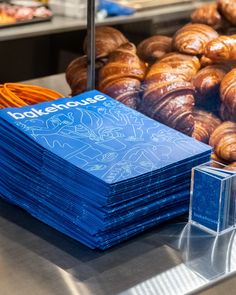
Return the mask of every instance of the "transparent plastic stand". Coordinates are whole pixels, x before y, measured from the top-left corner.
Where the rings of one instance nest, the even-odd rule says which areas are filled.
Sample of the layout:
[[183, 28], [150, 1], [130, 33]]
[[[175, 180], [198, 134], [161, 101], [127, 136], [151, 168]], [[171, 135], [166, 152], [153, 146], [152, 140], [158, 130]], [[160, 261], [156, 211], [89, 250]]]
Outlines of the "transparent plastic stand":
[[236, 171], [227, 170], [227, 166], [213, 161], [208, 163], [195, 167], [192, 172], [191, 198], [190, 203], [190, 209], [189, 222], [194, 225], [206, 231], [215, 235], [219, 235], [231, 230], [235, 229], [236, 223]]
[[236, 271], [236, 234], [235, 230], [228, 231], [223, 234], [218, 235], [214, 235], [188, 222], [183, 229], [179, 238], [177, 248], [181, 255], [183, 261], [186, 266], [192, 271], [198, 275], [203, 279], [210, 283], [217, 279], [221, 277], [226, 276]]
[[198, 275], [204, 282], [204, 285], [213, 283], [217, 280], [236, 272], [236, 171], [227, 170], [227, 166], [221, 164], [213, 161], [201, 165], [194, 168], [192, 172], [191, 198], [190, 201], [190, 210], [188, 222], [177, 223], [167, 227], [162, 233], [163, 239], [167, 245], [178, 251], [181, 258], [185, 266], [194, 273]]

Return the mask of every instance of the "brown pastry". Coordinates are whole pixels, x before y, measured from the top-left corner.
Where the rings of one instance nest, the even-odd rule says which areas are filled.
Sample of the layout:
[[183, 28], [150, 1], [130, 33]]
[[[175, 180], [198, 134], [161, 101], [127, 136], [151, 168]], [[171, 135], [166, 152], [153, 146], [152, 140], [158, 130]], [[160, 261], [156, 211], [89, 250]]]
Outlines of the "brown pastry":
[[236, 60], [236, 35], [226, 36], [222, 35], [206, 44], [204, 52], [205, 56], [212, 60], [213, 61], [225, 61]]
[[235, 26], [236, 24], [236, 1], [234, 0], [218, 0], [217, 2], [219, 11], [220, 11], [225, 18], [233, 25]]
[[213, 65], [207, 66], [199, 71], [193, 78], [192, 81], [194, 86], [196, 90], [196, 95], [197, 103], [203, 103], [208, 100], [210, 99], [214, 100], [215, 98], [219, 96], [219, 90], [220, 84], [226, 74], [231, 68], [232, 67], [228, 64], [221, 64], [217, 65]]
[[87, 56], [85, 55], [80, 57], [79, 57], [72, 61], [68, 66], [65, 72], [66, 76], [67, 83], [68, 83], [72, 91], [72, 95], [78, 94], [83, 92], [86, 91], [87, 81]]
[[236, 116], [234, 115], [233, 114], [231, 110], [231, 109], [228, 108], [222, 103], [220, 107], [220, 116], [223, 121], [232, 121], [236, 122]]
[[220, 93], [221, 101], [230, 112], [232, 116], [236, 117], [236, 69], [232, 69], [229, 73], [226, 74], [221, 83], [220, 88]]
[[200, 59], [200, 63], [202, 68], [213, 64], [215, 63], [210, 59], [208, 58], [204, 55], [202, 55]]
[[208, 112], [198, 109], [195, 108], [193, 111], [194, 122], [195, 122], [194, 126], [194, 130], [192, 136], [194, 138], [200, 141], [208, 144], [209, 143], [209, 139], [214, 130], [222, 123], [220, 119], [213, 114], [209, 112]]
[[184, 54], [176, 53], [169, 53], [163, 57], [160, 61], [154, 64], [150, 67], [147, 75], [145, 79], [146, 84], [148, 87], [152, 84], [161, 83], [161, 84], [166, 83], [171, 88], [171, 82], [175, 83], [177, 81], [191, 81], [192, 77], [196, 74], [200, 67], [200, 64], [198, 58], [194, 56], [189, 56]]
[[[118, 30], [112, 27], [108, 27], [104, 26], [106, 27], [97, 27], [96, 29], [95, 46], [96, 54], [96, 58], [106, 57], [112, 52], [115, 50], [123, 44], [127, 43], [128, 41], [124, 35]], [[84, 53], [87, 54], [87, 37], [86, 37], [83, 44]]]
[[161, 63], [165, 63], [171, 66], [174, 71], [178, 71], [179, 75], [181, 73], [185, 75], [185, 76], [184, 80], [189, 81], [190, 81], [193, 76], [197, 73], [201, 66], [199, 60], [196, 56], [192, 56], [176, 52], [172, 52], [163, 56], [160, 60]]
[[[167, 125], [186, 134], [191, 135], [194, 127], [194, 122], [192, 114], [192, 109], [194, 105], [194, 100], [193, 93], [188, 82], [184, 82], [187, 84], [185, 90], [182, 86], [182, 90], [176, 89], [176, 93], [169, 93], [169, 95], [166, 94], [165, 98], [161, 101], [157, 100], [153, 101], [153, 105], [150, 110], [146, 109], [148, 115], [154, 119]], [[144, 101], [147, 100], [151, 93], [155, 93], [155, 89], [152, 89], [152, 92], [147, 92], [144, 97]]]
[[188, 54], [197, 55], [202, 54], [204, 51], [205, 45], [210, 41], [218, 37], [218, 33], [212, 28], [209, 26], [202, 24], [187, 24], [177, 31], [173, 39], [173, 46], [180, 52]]
[[227, 161], [232, 162], [236, 161], [236, 123], [228, 121], [226, 121], [216, 128], [212, 134], [209, 141], [210, 145], [214, 148], [216, 155], [220, 158]]
[[224, 22], [221, 15], [220, 14], [217, 9], [217, 4], [215, 3], [208, 3], [206, 4], [205, 4], [196, 9], [191, 15], [191, 19], [193, 23], [200, 23], [208, 25], [215, 29], [223, 28]]
[[[155, 82], [159, 79], [163, 80], [165, 75], [167, 80], [168, 79], [172, 81], [174, 80], [174, 76], [178, 78], [178, 80], [191, 81], [192, 77], [197, 73], [200, 68], [200, 64], [199, 59], [195, 56], [191, 56], [183, 54], [177, 52], [174, 52], [167, 54], [156, 63], [152, 65], [149, 70], [148, 75], [148, 77], [146, 77], [146, 81], [150, 83], [150, 82], [153, 78]], [[158, 76], [160, 73], [161, 77]]]
[[236, 171], [236, 162], [234, 162], [230, 164], [225, 167], [225, 170], [234, 171]]
[[154, 63], [156, 60], [161, 58], [162, 56], [171, 51], [172, 45], [172, 38], [165, 36], [161, 35], [157, 35], [151, 37], [144, 40], [138, 45], [137, 49], [137, 53], [140, 58], [144, 61], [148, 63]]
[[140, 91], [141, 83], [139, 79], [127, 77], [123, 77], [121, 78], [117, 78], [114, 83], [114, 81], [111, 81], [104, 85], [101, 91], [121, 102], [126, 105], [134, 109], [137, 109], [139, 105], [140, 101]]
[[[72, 95], [75, 95], [83, 92], [86, 91], [87, 87], [87, 57], [88, 56], [84, 55], [72, 61], [68, 66], [66, 70], [66, 79], [72, 91]], [[103, 67], [106, 62], [106, 59], [100, 59], [96, 61], [96, 83], [97, 81], [97, 77], [99, 70]]]
[[215, 154], [217, 153], [212, 153], [211, 158], [214, 162], [212, 164], [213, 167], [222, 168], [222, 163], [223, 165], [227, 165], [230, 164], [226, 161], [218, 157], [219, 156]]
[[[142, 103], [142, 111], [149, 116], [163, 123], [184, 133], [191, 135], [194, 127], [194, 121], [192, 111], [194, 104], [194, 88], [191, 82], [189, 82], [194, 74], [196, 74], [199, 67], [199, 60], [198, 63], [195, 57], [187, 57], [185, 60], [184, 55], [174, 53], [176, 54], [169, 54], [159, 61], [150, 67], [145, 79], [145, 88]], [[178, 56], [180, 60], [179, 61], [173, 56]]]
[[139, 58], [136, 53], [136, 49], [135, 45], [131, 43], [128, 43], [121, 46], [111, 54], [110, 54], [108, 62], [100, 71], [99, 78], [99, 90], [110, 95], [110, 96], [123, 103], [133, 108], [137, 108], [139, 102], [140, 88], [141, 82], [144, 78], [146, 71], [146, 66]]

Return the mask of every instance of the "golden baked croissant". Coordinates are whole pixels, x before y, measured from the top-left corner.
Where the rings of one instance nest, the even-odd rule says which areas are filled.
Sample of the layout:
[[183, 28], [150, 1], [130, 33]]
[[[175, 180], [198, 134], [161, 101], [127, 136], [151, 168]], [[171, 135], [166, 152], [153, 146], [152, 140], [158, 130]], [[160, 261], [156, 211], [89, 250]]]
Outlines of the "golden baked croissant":
[[225, 170], [236, 171], [236, 162], [234, 162], [230, 164], [225, 167]]
[[[85, 55], [80, 57], [79, 57], [72, 61], [68, 66], [66, 70], [66, 79], [72, 91], [72, 95], [75, 95], [83, 92], [86, 91], [87, 87], [87, 56]], [[97, 78], [98, 72], [104, 65], [106, 63], [106, 59], [98, 59], [96, 62], [96, 81], [97, 83]]]
[[137, 53], [140, 58], [144, 61], [148, 63], [152, 63], [156, 61], [156, 60], [160, 58], [167, 53], [171, 51], [172, 45], [172, 38], [165, 36], [161, 35], [157, 35], [151, 37], [144, 40], [138, 45], [137, 49]]
[[[198, 59], [195, 57], [191, 57], [184, 55], [174, 53], [172, 54], [168, 54], [159, 61], [151, 66], [145, 78], [145, 88], [142, 101], [142, 111], [149, 116], [169, 126], [185, 133], [191, 135], [194, 127], [194, 121], [192, 111], [194, 104], [194, 88], [191, 82], [189, 82], [194, 74], [196, 73], [200, 65]], [[178, 56], [179, 62], [177, 59]]]
[[222, 13], [222, 14], [229, 22], [235, 26], [236, 24], [236, 4], [235, 0], [218, 0], [217, 2], [219, 11]]
[[210, 41], [218, 37], [218, 33], [212, 28], [211, 27], [204, 24], [187, 24], [177, 31], [174, 36], [173, 41], [173, 46], [180, 52], [188, 54], [197, 55], [202, 54], [204, 51], [205, 45]]
[[72, 95], [75, 95], [83, 92], [86, 91], [87, 83], [87, 57], [86, 55], [77, 58], [70, 63], [67, 68], [65, 73], [67, 82], [69, 85], [72, 91]]
[[236, 122], [236, 116], [234, 115], [233, 114], [231, 110], [229, 109], [222, 103], [220, 107], [220, 116], [223, 121], [232, 121]]
[[148, 87], [153, 86], [150, 84], [165, 83], [170, 87], [172, 87], [172, 82], [181, 81], [190, 81], [195, 74], [196, 74], [200, 67], [199, 59], [195, 56], [191, 56], [183, 54], [173, 52], [165, 55], [159, 62], [157, 62], [150, 67], [145, 79], [145, 83]]
[[[145, 114], [150, 117], [182, 132], [186, 134], [191, 135], [194, 127], [194, 120], [192, 114], [192, 109], [194, 105], [194, 95], [193, 97], [194, 90], [191, 83], [183, 81], [182, 83], [172, 83], [172, 89], [168, 89], [168, 86], [160, 85], [158, 90], [153, 84], [152, 88], [150, 87], [144, 92], [141, 110]], [[167, 88], [163, 91], [167, 94], [161, 97], [156, 96], [156, 93], [160, 93], [162, 88]]]
[[228, 64], [220, 64], [216, 65], [211, 65], [207, 66], [199, 71], [193, 78], [192, 81], [194, 86], [196, 90], [196, 97], [197, 103], [203, 103], [210, 99], [213, 101], [219, 97], [219, 90], [220, 84], [226, 74], [231, 68], [232, 67]]
[[200, 59], [201, 68], [214, 64], [214, 62], [210, 59], [208, 58], [204, 55], [202, 55]]
[[137, 108], [139, 102], [140, 88], [141, 82], [144, 78], [146, 71], [146, 67], [145, 63], [140, 60], [136, 53], [136, 48], [134, 44], [130, 43], [126, 43], [113, 52], [109, 57], [108, 63], [100, 70], [99, 77], [99, 90], [109, 95], [119, 101], [133, 108]]
[[194, 130], [192, 136], [194, 138], [200, 141], [208, 144], [210, 136], [217, 127], [222, 123], [220, 119], [213, 114], [209, 112], [208, 112], [198, 109], [195, 108], [193, 111], [194, 122], [195, 122], [194, 126]]
[[217, 127], [212, 134], [209, 142], [212, 147], [213, 147], [215, 152], [218, 157], [230, 162], [232, 162], [236, 161], [236, 123], [228, 121], [226, 121]]
[[[104, 26], [106, 27], [98, 27], [96, 28], [95, 47], [96, 53], [96, 58], [107, 57], [108, 55], [119, 47], [123, 44], [127, 43], [128, 41], [124, 35], [118, 30], [112, 27], [108, 27]], [[87, 54], [87, 37], [86, 37], [83, 44], [84, 53]]]
[[225, 61], [236, 60], [236, 35], [226, 36], [222, 35], [217, 38], [213, 40], [212, 40], [206, 44], [204, 52], [205, 56], [213, 61]]
[[232, 69], [231, 71], [226, 74], [221, 83], [220, 88], [220, 93], [221, 101], [230, 112], [232, 116], [236, 117], [236, 69]]
[[214, 151], [211, 155], [211, 159], [215, 162], [212, 163], [213, 167], [223, 168], [221, 167], [223, 166], [218, 163], [220, 163], [226, 165], [230, 164], [226, 161], [220, 158], [219, 157]]
[[172, 70], [172, 74], [174, 72], [173, 71], [177, 71], [180, 76], [180, 74], [184, 75], [184, 80], [187, 81], [191, 81], [192, 77], [197, 73], [201, 66], [199, 60], [196, 56], [192, 56], [176, 52], [172, 52], [163, 56], [158, 62], [165, 63], [171, 66]]
[[196, 9], [191, 15], [191, 19], [193, 23], [200, 23], [208, 25], [216, 29], [222, 28], [224, 24], [224, 22], [221, 15], [220, 14], [217, 9], [217, 4], [215, 3], [208, 3], [206, 4], [205, 4]]

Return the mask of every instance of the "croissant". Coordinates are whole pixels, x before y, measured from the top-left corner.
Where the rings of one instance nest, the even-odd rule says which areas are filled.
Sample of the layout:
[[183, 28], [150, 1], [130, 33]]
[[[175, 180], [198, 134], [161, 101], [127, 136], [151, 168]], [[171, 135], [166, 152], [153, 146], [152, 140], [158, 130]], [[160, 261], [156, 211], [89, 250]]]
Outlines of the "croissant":
[[194, 130], [192, 136], [194, 138], [198, 140], [208, 144], [210, 136], [217, 127], [222, 123], [220, 119], [213, 114], [199, 109], [194, 109], [193, 112], [194, 122], [195, 122], [194, 126]]
[[217, 4], [215, 3], [208, 3], [210, 4], [205, 4], [196, 9], [191, 15], [191, 19], [193, 23], [200, 23], [208, 25], [215, 29], [223, 28], [224, 22], [221, 15], [220, 14], [217, 9]]
[[221, 83], [220, 88], [220, 93], [221, 101], [230, 112], [234, 119], [236, 116], [236, 73], [236, 69], [232, 69], [231, 71], [226, 74]]
[[236, 162], [234, 162], [230, 164], [225, 167], [225, 170], [236, 171]]
[[204, 52], [205, 56], [214, 61], [225, 61], [236, 60], [236, 35], [226, 36], [222, 35], [217, 38], [213, 40], [212, 40], [206, 44]]
[[146, 82], [149, 83], [153, 80], [155, 82], [160, 79], [163, 81], [167, 79], [173, 82], [176, 78], [179, 80], [187, 81], [191, 81], [192, 77], [197, 73], [200, 68], [200, 64], [199, 59], [195, 56], [191, 56], [183, 54], [177, 52], [173, 52], [165, 55], [156, 63], [152, 65], [152, 66], [149, 70], [148, 76], [146, 78]]
[[[87, 56], [85, 55], [80, 57], [79, 57], [72, 61], [68, 66], [66, 70], [66, 79], [72, 91], [72, 95], [75, 95], [83, 92], [86, 91], [87, 85]], [[96, 83], [98, 78], [97, 76], [99, 71], [104, 65], [106, 63], [106, 59], [98, 59], [96, 62], [96, 70], [95, 68], [96, 74]]]
[[[96, 29], [95, 46], [95, 50], [96, 58], [106, 57], [112, 52], [122, 45], [123, 44], [127, 43], [128, 41], [124, 35], [118, 30], [112, 27], [108, 27], [104, 26], [106, 27], [97, 27]], [[83, 49], [85, 54], [87, 54], [87, 37], [86, 35], [83, 45]]]
[[172, 38], [165, 36], [160, 35], [156, 35], [151, 37], [144, 40], [138, 45], [137, 49], [137, 53], [140, 58], [144, 61], [148, 63], [152, 63], [156, 61], [156, 60], [160, 58], [167, 53], [171, 51], [172, 43]]
[[236, 161], [236, 123], [228, 121], [226, 121], [217, 127], [212, 134], [209, 141], [210, 145], [214, 148], [216, 155], [220, 158], [227, 161], [232, 162]]
[[153, 84], [161, 84], [165, 83], [168, 87], [172, 87], [172, 84], [176, 82], [190, 81], [195, 74], [196, 74], [200, 67], [199, 59], [194, 56], [190, 56], [183, 54], [177, 53], [173, 52], [175, 53], [170, 53], [166, 55], [161, 59], [150, 67], [145, 79], [145, 83], [149, 88]]
[[235, 0], [218, 0], [217, 5], [218, 3], [218, 8], [219, 10], [222, 14], [231, 24], [235, 26], [236, 24], [236, 4]]
[[232, 114], [231, 110], [229, 109], [222, 103], [220, 107], [220, 116], [223, 121], [232, 121], [236, 122], [236, 116]]
[[218, 157], [218, 155], [216, 155], [215, 151], [213, 154], [212, 152], [211, 159], [215, 162], [212, 162], [212, 165], [213, 167], [222, 168], [222, 164], [226, 165], [230, 164], [228, 162]]
[[199, 61], [196, 57], [191, 57], [184, 55], [174, 53], [168, 54], [159, 61], [151, 66], [145, 78], [145, 88], [142, 101], [142, 111], [147, 115], [163, 123], [184, 133], [191, 135], [194, 127], [194, 121], [192, 111], [194, 104], [194, 88], [191, 82], [189, 82], [194, 74], [196, 73], [200, 66]]
[[204, 55], [202, 55], [200, 59], [201, 68], [214, 64], [214, 62], [210, 59], [208, 58]]
[[204, 51], [205, 46], [209, 41], [214, 39], [218, 37], [218, 33], [212, 28], [211, 27], [204, 24], [187, 24], [177, 31], [174, 36], [173, 41], [173, 46], [180, 52], [188, 54], [197, 55], [202, 54]]
[[192, 109], [194, 105], [194, 100], [193, 91], [189, 82], [185, 82], [186, 85], [183, 84], [178, 90], [178, 86], [176, 86], [176, 93], [172, 93], [171, 90], [169, 94], [159, 100], [159, 98], [155, 97], [155, 87], [148, 89], [145, 93], [143, 97], [143, 105], [148, 100], [150, 100], [147, 107], [143, 107], [142, 109], [145, 114], [150, 117], [169, 126], [186, 134], [191, 135], [194, 127], [194, 122], [192, 114]]
[[99, 77], [99, 90], [111, 96], [117, 100], [133, 108], [137, 108], [139, 103], [139, 94], [140, 90], [141, 82], [144, 78], [146, 71], [146, 67], [145, 63], [140, 60], [136, 53], [136, 48], [134, 44], [130, 43], [126, 43], [113, 52], [109, 57], [108, 63], [100, 70]]
[[65, 72], [66, 76], [67, 83], [68, 83], [72, 91], [72, 95], [78, 94], [83, 92], [86, 91], [87, 81], [87, 57], [88, 56], [84, 55], [73, 60], [68, 66]]
[[207, 100], [211, 100], [213, 102], [219, 95], [219, 90], [220, 84], [226, 74], [231, 68], [232, 67], [228, 64], [221, 64], [217, 65], [211, 65], [207, 66], [199, 71], [193, 78], [192, 81], [194, 86], [196, 90], [196, 102], [199, 104], [206, 102]]
[[178, 71], [178, 74], [183, 74], [184, 76], [184, 80], [186, 81], [190, 81], [195, 74], [197, 73], [201, 66], [199, 60], [196, 56], [192, 56], [176, 52], [172, 52], [163, 56], [160, 60], [161, 63], [165, 63], [171, 66], [173, 71]]

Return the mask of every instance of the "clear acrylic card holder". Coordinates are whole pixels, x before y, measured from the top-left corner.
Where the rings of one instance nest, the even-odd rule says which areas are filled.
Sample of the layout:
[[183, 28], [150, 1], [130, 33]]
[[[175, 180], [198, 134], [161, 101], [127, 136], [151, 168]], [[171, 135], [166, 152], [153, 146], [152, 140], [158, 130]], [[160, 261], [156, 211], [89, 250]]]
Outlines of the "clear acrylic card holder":
[[235, 228], [236, 222], [236, 171], [227, 170], [227, 166], [212, 160], [211, 162], [203, 164], [194, 168], [192, 172], [191, 197], [190, 206], [189, 222], [194, 225], [200, 227], [200, 228], [216, 235], [224, 233]]

